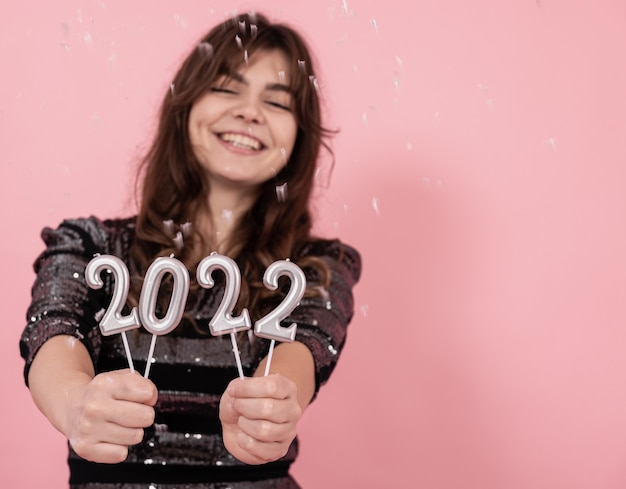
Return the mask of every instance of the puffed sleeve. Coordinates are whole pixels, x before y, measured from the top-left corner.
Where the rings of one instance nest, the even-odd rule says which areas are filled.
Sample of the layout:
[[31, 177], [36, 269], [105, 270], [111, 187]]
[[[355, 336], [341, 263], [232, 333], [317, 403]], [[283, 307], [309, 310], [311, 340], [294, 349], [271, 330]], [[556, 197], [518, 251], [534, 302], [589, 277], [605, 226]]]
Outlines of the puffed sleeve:
[[328, 380], [335, 367], [346, 338], [347, 328], [354, 314], [354, 303], [352, 289], [360, 277], [361, 269], [361, 257], [354, 248], [335, 240], [321, 243], [313, 246], [311, 255], [315, 255], [326, 263], [331, 273], [330, 285], [320, 296], [303, 298], [300, 304], [292, 313], [290, 319], [298, 323], [296, 340], [305, 344], [311, 351], [315, 360], [316, 392]]
[[33, 265], [36, 276], [31, 292], [32, 300], [27, 312], [27, 324], [22, 334], [20, 344], [20, 352], [25, 362], [24, 376], [27, 384], [30, 366], [39, 348], [50, 338], [57, 335], [70, 335], [79, 339], [84, 343], [93, 359], [97, 358], [101, 340], [96, 317], [102, 309], [103, 290], [97, 291], [90, 289], [86, 284], [84, 276], [86, 265], [96, 253], [106, 253], [106, 237], [101, 224], [96, 218], [63, 221], [56, 229], [44, 228], [41, 236], [46, 245], [46, 249], [38, 257]]

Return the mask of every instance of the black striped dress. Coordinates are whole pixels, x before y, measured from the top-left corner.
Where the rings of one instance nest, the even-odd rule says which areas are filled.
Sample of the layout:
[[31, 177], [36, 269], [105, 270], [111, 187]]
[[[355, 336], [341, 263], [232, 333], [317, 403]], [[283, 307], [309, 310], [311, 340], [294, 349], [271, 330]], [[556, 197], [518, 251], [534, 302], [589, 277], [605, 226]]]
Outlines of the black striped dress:
[[[149, 376], [159, 390], [155, 424], [148, 429], [142, 443], [130, 448], [127, 460], [119, 465], [88, 463], [69, 449], [70, 487], [78, 489], [126, 489], [297, 488], [297, 484], [288, 471], [298, 453], [298, 440], [294, 441], [285, 458], [260, 466], [250, 466], [237, 461], [223, 446], [218, 415], [219, 400], [228, 383], [238, 375], [229, 337], [204, 335], [182, 325], [169, 334], [158, 337]], [[27, 313], [27, 323], [20, 342], [21, 354], [25, 361], [25, 379], [34, 356], [47, 339], [60, 334], [76, 336], [86, 345], [98, 373], [127, 367], [128, 363], [120, 334], [102, 336], [97, 322], [110, 300], [113, 284], [109, 276], [100, 290], [90, 289], [85, 282], [85, 267], [95, 254], [112, 254], [129, 263], [128, 251], [134, 236], [135, 218], [102, 221], [94, 217], [63, 221], [57, 229], [44, 228], [42, 237], [47, 246], [35, 263], [36, 280], [32, 289], [32, 301]], [[353, 315], [352, 288], [360, 276], [361, 264], [358, 251], [336, 240], [311, 243], [306, 254], [325, 260], [332, 272], [331, 285], [323, 296], [303, 299], [288, 319], [298, 324], [296, 339], [309, 347], [315, 360], [316, 390], [327, 381], [335, 366], [345, 340], [347, 326]], [[218, 284], [212, 288], [200, 290], [194, 304], [187, 304], [186, 315], [195, 319], [197, 325], [207, 327], [223, 296], [223, 285]], [[250, 376], [267, 352], [267, 340], [243, 336], [238, 343], [245, 374]], [[126, 333], [136, 370], [144, 371], [151, 335], [142, 328]], [[305, 270], [308, 282], [316, 278]]]

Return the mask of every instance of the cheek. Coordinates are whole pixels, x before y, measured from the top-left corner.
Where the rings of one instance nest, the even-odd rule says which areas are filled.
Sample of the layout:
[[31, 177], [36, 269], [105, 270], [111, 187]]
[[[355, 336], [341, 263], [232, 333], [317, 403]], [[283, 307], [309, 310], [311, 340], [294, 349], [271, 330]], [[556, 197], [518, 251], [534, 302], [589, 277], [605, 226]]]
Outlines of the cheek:
[[294, 119], [289, 124], [284, 127], [283, 134], [283, 145], [288, 151], [290, 154], [294, 146], [297, 135], [297, 125]]

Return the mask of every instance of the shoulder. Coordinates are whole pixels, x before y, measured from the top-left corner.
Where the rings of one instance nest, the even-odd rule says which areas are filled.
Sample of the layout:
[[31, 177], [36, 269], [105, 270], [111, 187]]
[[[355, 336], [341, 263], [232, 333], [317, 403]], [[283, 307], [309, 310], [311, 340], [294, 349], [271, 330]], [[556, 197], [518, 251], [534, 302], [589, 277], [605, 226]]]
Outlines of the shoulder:
[[88, 255], [111, 252], [112, 243], [119, 240], [128, 241], [134, 232], [135, 217], [119, 219], [109, 219], [103, 220], [94, 216], [63, 220], [56, 228], [46, 226], [40, 234], [48, 249], [53, 249], [57, 252], [68, 251], [81, 251]]
[[342, 275], [347, 275], [355, 284], [359, 279], [361, 274], [362, 264], [361, 254], [353, 247], [337, 239], [315, 239], [305, 245], [302, 255], [305, 257], [311, 257], [320, 259], [326, 263], [332, 271], [341, 271]]

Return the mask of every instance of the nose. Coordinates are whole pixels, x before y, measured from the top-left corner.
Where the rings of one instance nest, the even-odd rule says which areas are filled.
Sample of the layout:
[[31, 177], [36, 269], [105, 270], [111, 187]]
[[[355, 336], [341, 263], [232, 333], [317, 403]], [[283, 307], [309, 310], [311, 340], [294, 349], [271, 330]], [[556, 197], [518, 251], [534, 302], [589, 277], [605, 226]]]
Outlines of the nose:
[[252, 97], [242, 97], [233, 109], [233, 116], [238, 119], [241, 119], [248, 123], [262, 123], [264, 119], [259, 102]]

